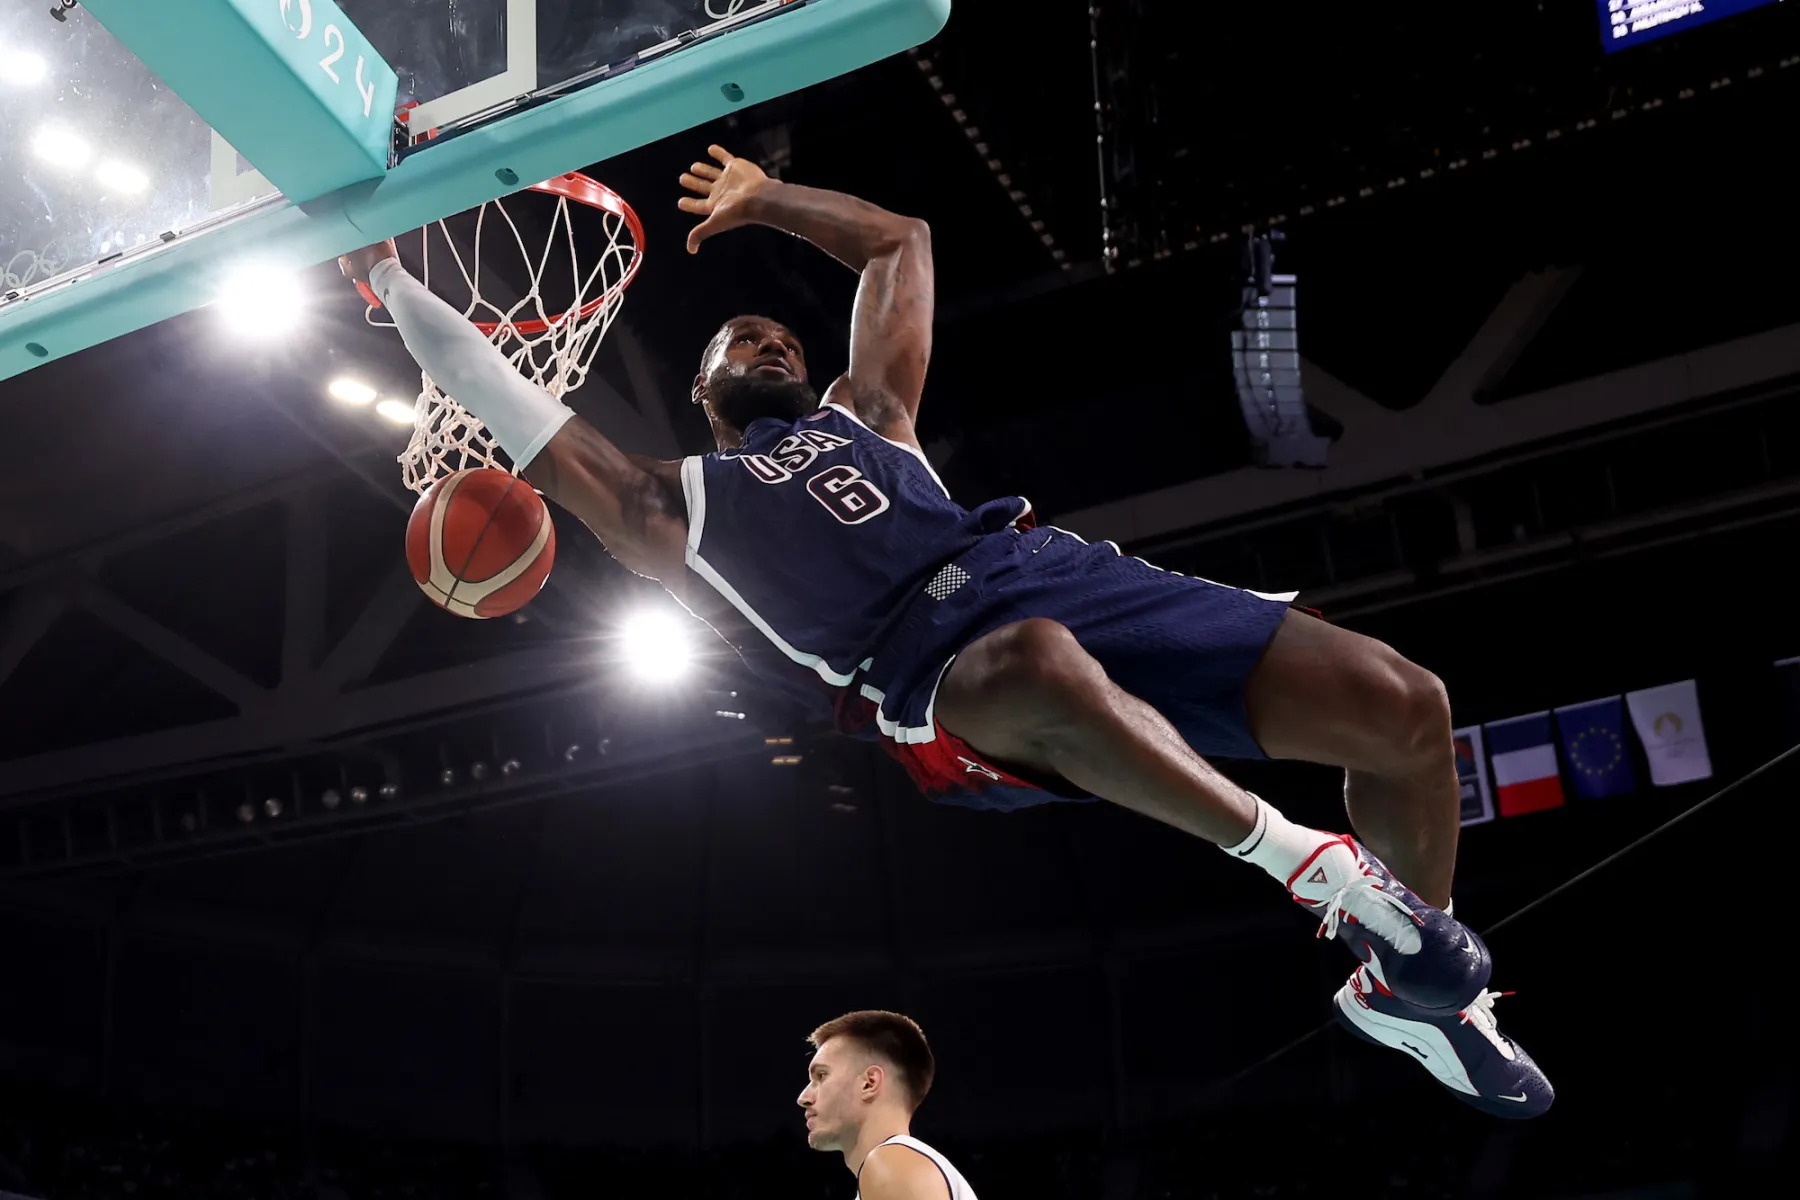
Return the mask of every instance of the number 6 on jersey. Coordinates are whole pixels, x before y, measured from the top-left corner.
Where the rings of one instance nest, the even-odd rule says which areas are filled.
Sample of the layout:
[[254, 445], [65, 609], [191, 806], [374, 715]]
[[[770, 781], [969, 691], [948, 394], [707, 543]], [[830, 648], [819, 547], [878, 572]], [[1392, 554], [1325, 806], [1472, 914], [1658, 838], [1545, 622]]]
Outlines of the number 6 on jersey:
[[890, 504], [888, 497], [854, 467], [847, 465], [835, 465], [813, 475], [806, 483], [807, 490], [835, 517], [843, 523], [853, 525], [862, 523], [887, 510]]

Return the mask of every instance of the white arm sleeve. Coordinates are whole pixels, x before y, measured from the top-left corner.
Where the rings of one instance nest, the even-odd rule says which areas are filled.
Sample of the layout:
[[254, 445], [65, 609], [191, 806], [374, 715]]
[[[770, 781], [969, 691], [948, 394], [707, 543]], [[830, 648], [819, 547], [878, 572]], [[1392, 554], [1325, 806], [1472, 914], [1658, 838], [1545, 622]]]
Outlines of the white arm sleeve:
[[370, 271], [369, 284], [396, 325], [410, 354], [439, 386], [485, 425], [521, 472], [575, 413], [539, 386], [520, 374], [471, 322], [409, 274], [395, 259], [386, 259]]

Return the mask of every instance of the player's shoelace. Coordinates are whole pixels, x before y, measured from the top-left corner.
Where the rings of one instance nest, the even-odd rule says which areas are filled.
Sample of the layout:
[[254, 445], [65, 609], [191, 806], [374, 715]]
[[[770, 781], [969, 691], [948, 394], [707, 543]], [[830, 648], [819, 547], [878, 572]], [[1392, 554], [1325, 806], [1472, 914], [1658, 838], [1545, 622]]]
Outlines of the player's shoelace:
[[1343, 919], [1351, 918], [1404, 954], [1416, 953], [1422, 945], [1417, 918], [1404, 900], [1384, 890], [1379, 879], [1370, 873], [1358, 874], [1336, 891], [1324, 904], [1322, 921], [1317, 937], [1334, 938]]
[[1510, 1042], [1498, 1032], [1497, 1021], [1493, 1012], [1494, 1000], [1512, 993], [1484, 990], [1476, 996], [1460, 1014], [1460, 1023], [1471, 1025], [1487, 1039], [1509, 1061], [1517, 1058]]

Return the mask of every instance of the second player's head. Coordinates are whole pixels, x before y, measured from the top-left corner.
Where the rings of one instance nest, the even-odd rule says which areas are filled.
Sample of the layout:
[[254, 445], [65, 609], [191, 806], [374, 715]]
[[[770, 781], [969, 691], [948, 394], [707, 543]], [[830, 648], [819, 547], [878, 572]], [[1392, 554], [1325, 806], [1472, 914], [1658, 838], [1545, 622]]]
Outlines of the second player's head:
[[693, 384], [693, 400], [706, 408], [717, 432], [741, 433], [755, 420], [764, 416], [792, 422], [818, 408], [818, 397], [808, 380], [803, 348], [795, 335], [783, 325], [763, 316], [743, 315], [726, 322], [709, 341]]
[[908, 1017], [890, 1012], [870, 1010], [850, 1013], [819, 1026], [807, 1039], [817, 1049], [809, 1065], [809, 1081], [797, 1101], [806, 1113], [809, 1146], [814, 1149], [844, 1151], [856, 1145], [864, 1127], [873, 1119], [906, 1122], [928, 1094], [936, 1071], [933, 1055], [919, 1026]]

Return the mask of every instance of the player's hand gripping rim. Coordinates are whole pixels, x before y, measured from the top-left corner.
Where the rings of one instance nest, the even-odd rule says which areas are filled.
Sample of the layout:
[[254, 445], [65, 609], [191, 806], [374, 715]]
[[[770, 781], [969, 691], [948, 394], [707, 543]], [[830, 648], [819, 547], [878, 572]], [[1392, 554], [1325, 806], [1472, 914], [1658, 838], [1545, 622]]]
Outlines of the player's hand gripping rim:
[[372, 307], [381, 308], [380, 301], [369, 285], [369, 275], [380, 262], [397, 257], [397, 249], [392, 239], [386, 239], [341, 256], [337, 259], [342, 273], [354, 282], [366, 302]]

